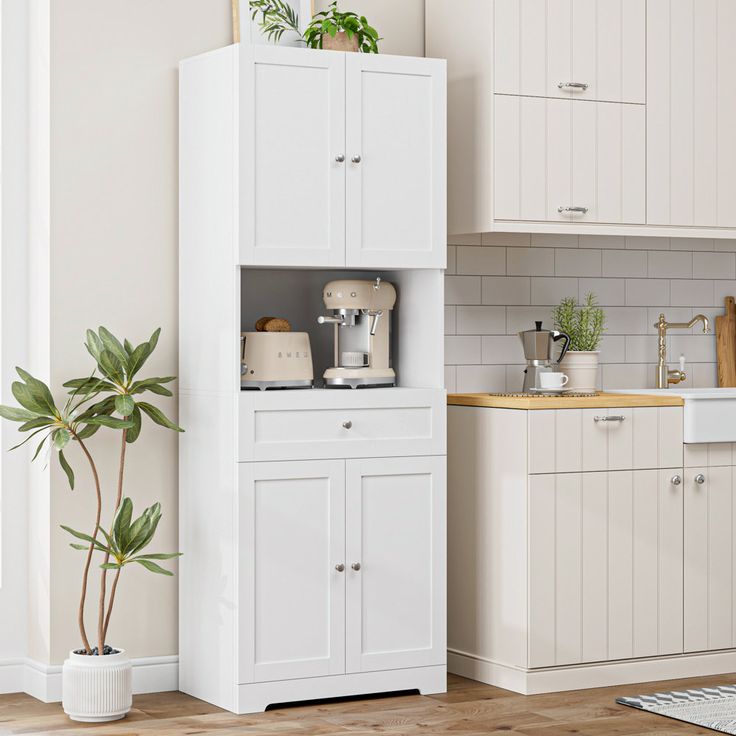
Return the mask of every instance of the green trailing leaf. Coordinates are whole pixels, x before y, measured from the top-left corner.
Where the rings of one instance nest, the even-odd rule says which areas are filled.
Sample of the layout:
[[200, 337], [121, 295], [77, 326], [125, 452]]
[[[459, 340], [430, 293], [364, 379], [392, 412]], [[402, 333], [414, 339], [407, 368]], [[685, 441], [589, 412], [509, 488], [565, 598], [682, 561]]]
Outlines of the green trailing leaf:
[[58, 454], [59, 462], [67, 477], [71, 490], [74, 490], [74, 486], [75, 480], [74, 473], [71, 467], [66, 459], [62, 450], [60, 450]]
[[156, 407], [146, 402], [138, 402], [137, 406], [157, 424], [166, 428], [179, 432], [183, 432], [184, 430], [170, 420]]
[[119, 395], [115, 397], [115, 410], [124, 417], [128, 417], [132, 414], [135, 407], [135, 402], [132, 397], [126, 394], [127, 395]]
[[25, 422], [37, 420], [39, 414], [37, 413], [26, 409], [0, 405], [0, 417], [17, 422]]

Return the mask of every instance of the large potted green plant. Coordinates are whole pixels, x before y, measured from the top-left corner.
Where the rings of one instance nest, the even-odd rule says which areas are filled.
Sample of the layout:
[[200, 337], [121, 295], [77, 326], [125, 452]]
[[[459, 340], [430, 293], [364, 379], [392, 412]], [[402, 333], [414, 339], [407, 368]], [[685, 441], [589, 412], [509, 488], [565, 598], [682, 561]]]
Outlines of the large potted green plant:
[[605, 312], [598, 306], [595, 294], [587, 293], [581, 306], [574, 297], [563, 298], [553, 312], [555, 327], [570, 336], [569, 348], [560, 364], [560, 370], [566, 374], [569, 380], [565, 388], [565, 392], [586, 393], [594, 393], [598, 390], [599, 380], [599, 346], [605, 327]]
[[[19, 431], [30, 434], [18, 447], [40, 436], [33, 460], [48, 446], [53, 450], [73, 491], [76, 477], [66, 453], [71, 448], [79, 452], [89, 469], [94, 485], [93, 520], [87, 533], [62, 525], [63, 529], [74, 537], [71, 547], [85, 553], [77, 618], [81, 646], [71, 651], [63, 667], [63, 708], [73, 720], [99, 722], [119, 719], [126, 715], [132, 704], [131, 663], [123, 648], [107, 645], [107, 635], [122, 571], [132, 563], [154, 573], [169, 576], [174, 574], [159, 565], [160, 561], [177, 557], [180, 553], [150, 553], [145, 550], [152, 541], [161, 517], [161, 504], [155, 503], [134, 519], [132, 500], [123, 494], [127, 446], [139, 439], [144, 415], [160, 426], [175, 431], [183, 431], [155, 406], [140, 399], [148, 392], [162, 397], [174, 395], [163, 385], [174, 380], [173, 376], [140, 378], [138, 374], [157, 345], [160, 328], [148, 340], [134, 347], [127, 339], [121, 342], [102, 326], [97, 332], [87, 330], [86, 348], [95, 361], [95, 370], [88, 376], [64, 383], [70, 394], [58, 404], [47, 385], [22, 369], [16, 369], [21, 380], [12, 384], [12, 392], [20, 407], [0, 406], [0, 417], [20, 423]], [[102, 428], [120, 433], [120, 451], [114, 493], [110, 494], [110, 523], [104, 528], [102, 522], [104, 496], [97, 465], [86, 441]], [[90, 567], [96, 554], [101, 569], [95, 637], [88, 636], [85, 619]], [[113, 573], [112, 583], [108, 591], [107, 572]]]

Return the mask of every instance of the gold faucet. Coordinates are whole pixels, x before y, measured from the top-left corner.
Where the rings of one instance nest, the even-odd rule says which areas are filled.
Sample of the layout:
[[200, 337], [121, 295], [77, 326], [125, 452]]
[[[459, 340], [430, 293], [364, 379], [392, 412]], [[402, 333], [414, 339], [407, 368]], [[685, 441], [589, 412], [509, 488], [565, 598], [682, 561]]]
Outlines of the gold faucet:
[[670, 370], [667, 365], [666, 350], [666, 335], [668, 329], [690, 329], [698, 322], [702, 322], [704, 335], [709, 332], [709, 320], [704, 314], [696, 314], [689, 323], [668, 323], [665, 318], [665, 314], [660, 314], [658, 322], [653, 325], [658, 328], [658, 360], [656, 378], [656, 386], [659, 390], [668, 388], [670, 384], [677, 384], [687, 379], [686, 372], [679, 370]]

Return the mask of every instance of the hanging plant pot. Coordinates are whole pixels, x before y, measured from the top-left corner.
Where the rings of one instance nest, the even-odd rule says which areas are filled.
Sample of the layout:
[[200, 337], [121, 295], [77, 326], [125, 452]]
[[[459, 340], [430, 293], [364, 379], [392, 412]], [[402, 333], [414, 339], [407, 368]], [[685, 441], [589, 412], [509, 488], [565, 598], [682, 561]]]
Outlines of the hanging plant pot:
[[130, 711], [132, 704], [132, 665], [124, 649], [115, 653], [101, 656], [71, 653], [64, 663], [62, 673], [62, 700], [64, 712], [74, 721], [87, 722], [105, 722], [121, 719]]
[[358, 36], [355, 33], [350, 39], [345, 31], [338, 31], [333, 38], [329, 33], [322, 34], [322, 48], [326, 50], [331, 50], [347, 52], [359, 52]]

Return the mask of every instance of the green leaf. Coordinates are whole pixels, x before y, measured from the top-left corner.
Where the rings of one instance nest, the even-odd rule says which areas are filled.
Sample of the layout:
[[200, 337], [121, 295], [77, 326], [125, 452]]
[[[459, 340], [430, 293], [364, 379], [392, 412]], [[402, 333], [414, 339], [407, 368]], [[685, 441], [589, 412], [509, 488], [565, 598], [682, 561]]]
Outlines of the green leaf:
[[124, 370], [123, 365], [116, 355], [105, 348], [100, 354], [98, 364], [103, 374], [117, 384], [123, 384], [124, 380]]
[[83, 545], [75, 543], [70, 543], [71, 547], [77, 550], [86, 551], [89, 549], [89, 545]]
[[184, 430], [170, 420], [156, 407], [146, 402], [138, 402], [138, 407], [150, 417], [152, 421], [159, 425], [182, 433]]
[[30, 420], [36, 420], [38, 417], [38, 413], [25, 409], [1, 405], [0, 406], [0, 417], [13, 421], [20, 422], [26, 422]]
[[148, 343], [149, 347], [149, 353], [152, 353], [155, 349], [157, 345], [161, 331], [160, 327], [154, 331], [149, 339]]
[[108, 330], [104, 326], [99, 326], [98, 333], [106, 350], [113, 354], [120, 361], [121, 365], [126, 366], [128, 359], [128, 355], [120, 341]]
[[135, 407], [135, 402], [132, 397], [126, 394], [115, 396], [115, 408], [118, 413], [124, 417], [129, 417], [132, 413]]
[[108, 391], [112, 391], [116, 390], [115, 385], [101, 378], [95, 377], [89, 377], [85, 378], [73, 379], [64, 383], [63, 387], [73, 389], [78, 393], [84, 394], [88, 393]]
[[53, 439], [53, 444], [56, 449], [60, 451], [67, 445], [71, 438], [70, 432], [65, 428], [61, 428], [56, 430], [52, 433]]
[[142, 343], [136, 347], [129, 361], [128, 379], [130, 379], [137, 374], [144, 364], [151, 353], [151, 351], [149, 343]]
[[[8, 451], [11, 451], [17, 449], [25, 444], [30, 441], [34, 437], [45, 430], [48, 427], [43, 427], [33, 432], [21, 442], [11, 447]], [[44, 438], [44, 442], [48, 436], [48, 435]], [[35, 460], [35, 454], [34, 457]]]
[[92, 357], [99, 363], [99, 357], [104, 347], [101, 340], [93, 330], [87, 329], [86, 334], [87, 340], [85, 344]]
[[18, 402], [23, 407], [33, 413], [46, 415], [51, 414], [55, 416], [55, 412], [50, 410], [43, 401], [39, 400], [38, 396], [26, 384], [16, 381], [11, 384], [11, 391]]
[[137, 405], [135, 406], [132, 413], [129, 418], [133, 422], [133, 426], [129, 428], [126, 434], [126, 443], [134, 443], [138, 438], [140, 434], [142, 424], [141, 413]]
[[113, 524], [113, 531], [112, 535], [119, 550], [124, 553], [128, 542], [133, 508], [132, 502], [130, 498], [124, 497], [117, 511]]
[[47, 417], [38, 417], [38, 418], [28, 421], [21, 425], [18, 429], [19, 432], [25, 432], [34, 429], [42, 428], [47, 427], [53, 425], [55, 421], [51, 418]]
[[93, 545], [100, 551], [107, 552], [111, 552], [107, 548], [103, 546], [100, 542], [89, 535], [75, 530], [69, 527], [64, 525], [60, 525], [62, 529], [66, 531], [76, 538], [81, 539], [88, 542]]
[[35, 452], [31, 460], [31, 462], [35, 461], [36, 457], [37, 458], [50, 435], [46, 435], [48, 436], [44, 437], [37, 447]]
[[84, 420], [87, 425], [99, 425], [114, 429], [127, 429], [133, 426], [133, 422], [130, 420], [119, 419], [103, 414]]
[[166, 570], [150, 560], [136, 558], [132, 560], [143, 566], [148, 570], [155, 573], [164, 575], [169, 576], [173, 576], [173, 572]]
[[16, 371], [21, 378], [27, 385], [31, 393], [41, 406], [47, 407], [43, 412], [45, 414], [49, 413], [57, 417], [58, 412], [52, 395], [47, 385], [19, 367], [16, 367]]
[[58, 454], [59, 462], [67, 477], [71, 490], [74, 490], [74, 482], [75, 482], [73, 470], [66, 459], [62, 450], [60, 450]]
[[108, 562], [109, 563], [103, 563], [99, 565], [100, 568], [106, 570], [119, 569], [123, 566], [121, 564]]
[[168, 389], [164, 387], [159, 384], [150, 384], [147, 388], [147, 390], [154, 394], [169, 397], [173, 396], [173, 393]]
[[145, 559], [153, 559], [164, 560], [179, 557], [183, 555], [180, 551], [175, 553], [158, 553], [142, 555], [135, 557], [130, 561]]
[[92, 425], [87, 425], [83, 428], [77, 432], [78, 438], [83, 440], [88, 438], [94, 435], [99, 429], [101, 425], [96, 424]]

